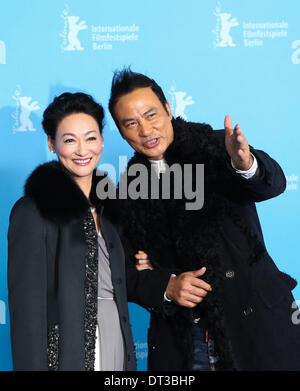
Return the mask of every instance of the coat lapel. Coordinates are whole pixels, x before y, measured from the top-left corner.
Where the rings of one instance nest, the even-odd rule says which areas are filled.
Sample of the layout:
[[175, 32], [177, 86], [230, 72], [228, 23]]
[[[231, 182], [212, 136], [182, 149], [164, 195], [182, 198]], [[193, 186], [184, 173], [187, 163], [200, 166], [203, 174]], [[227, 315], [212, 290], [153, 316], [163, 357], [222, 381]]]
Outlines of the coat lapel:
[[84, 288], [85, 274], [85, 256], [87, 248], [85, 241], [83, 229], [83, 224], [70, 224], [67, 226], [62, 226], [60, 230], [60, 245], [59, 254], [58, 289], [60, 341], [59, 348], [59, 370], [84, 370], [85, 366], [85, 343], [84, 339], [85, 331], [84, 319], [85, 305], [85, 292]]

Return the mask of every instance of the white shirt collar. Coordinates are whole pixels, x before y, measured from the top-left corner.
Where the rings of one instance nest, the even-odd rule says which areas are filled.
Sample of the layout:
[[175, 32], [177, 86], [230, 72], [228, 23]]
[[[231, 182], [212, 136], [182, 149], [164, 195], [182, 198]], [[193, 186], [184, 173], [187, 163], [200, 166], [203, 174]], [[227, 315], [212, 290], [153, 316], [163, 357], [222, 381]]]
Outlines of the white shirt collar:
[[149, 158], [149, 161], [151, 165], [154, 169], [155, 170], [157, 175], [159, 176], [160, 174], [165, 172], [167, 167], [167, 163], [166, 163], [165, 159], [157, 160], [150, 160]]

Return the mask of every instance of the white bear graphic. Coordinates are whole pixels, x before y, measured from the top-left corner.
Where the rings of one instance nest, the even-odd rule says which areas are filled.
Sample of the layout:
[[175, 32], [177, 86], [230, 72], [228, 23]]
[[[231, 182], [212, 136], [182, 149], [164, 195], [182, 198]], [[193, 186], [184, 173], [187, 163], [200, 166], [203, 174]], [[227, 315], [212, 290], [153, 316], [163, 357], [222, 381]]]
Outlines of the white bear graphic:
[[294, 42], [293, 40], [292, 47], [294, 49], [298, 49], [294, 51], [292, 55], [292, 63], [296, 65], [300, 63], [300, 40], [295, 40]]
[[87, 24], [86, 26], [86, 21], [82, 21], [78, 23], [80, 17], [76, 16], [67, 16], [69, 30], [67, 38], [69, 43], [67, 47], [65, 47], [65, 50], [73, 51], [74, 50], [84, 50], [77, 36], [79, 32], [80, 31], [88, 28]]
[[231, 15], [230, 13], [221, 13], [217, 15], [220, 17], [221, 23], [221, 28], [220, 35], [221, 41], [216, 45], [219, 46], [223, 47], [230, 46], [232, 47], [237, 46], [233, 43], [231, 35], [229, 33], [232, 27], [238, 26], [239, 24], [237, 20], [237, 18], [234, 18], [230, 19]]
[[179, 116], [186, 120], [187, 120], [187, 117], [185, 113], [184, 113], [186, 106], [194, 104], [194, 102], [191, 95], [186, 97], [186, 92], [180, 91], [175, 91], [175, 87], [171, 87], [171, 91], [168, 92], [175, 98], [175, 106], [174, 113], [175, 117]]
[[6, 64], [6, 47], [4, 42], [0, 40], [0, 64]]
[[38, 106], [38, 102], [34, 100], [31, 104], [30, 102], [32, 98], [31, 97], [23, 96], [19, 96], [18, 99], [20, 103], [21, 107], [21, 111], [19, 119], [20, 123], [20, 127], [16, 130], [20, 131], [24, 131], [29, 130], [29, 131], [33, 131], [37, 130], [33, 127], [33, 124], [29, 117], [32, 111], [35, 111], [41, 108]]
[[1, 300], [0, 301], [0, 324], [6, 324], [6, 309], [5, 302]]

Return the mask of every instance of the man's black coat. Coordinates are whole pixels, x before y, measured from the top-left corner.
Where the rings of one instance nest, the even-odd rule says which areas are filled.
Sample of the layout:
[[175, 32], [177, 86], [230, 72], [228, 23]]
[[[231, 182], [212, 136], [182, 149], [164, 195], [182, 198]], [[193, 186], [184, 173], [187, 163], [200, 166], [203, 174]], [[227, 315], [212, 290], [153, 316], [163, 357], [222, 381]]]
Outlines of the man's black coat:
[[[171, 270], [176, 274], [206, 266], [207, 270], [202, 278], [210, 284], [213, 289], [194, 310], [181, 307], [171, 302], [155, 307], [148, 307], [149, 285], [143, 289], [136, 289], [128, 284], [128, 299], [142, 305], [151, 311], [150, 328], [148, 334], [148, 345], [149, 349], [148, 366], [149, 370], [178, 370], [191, 369], [193, 346], [191, 331], [194, 318], [201, 317], [201, 326], [208, 330], [210, 338], [214, 341], [217, 370], [300, 370], [300, 326], [297, 320], [297, 311], [291, 291], [296, 286], [296, 281], [278, 269], [266, 250], [255, 204], [276, 196], [284, 191], [286, 184], [285, 177], [280, 167], [272, 158], [262, 151], [251, 149], [258, 162], [259, 173], [249, 180], [234, 172], [225, 148], [223, 131], [213, 131], [209, 125], [188, 123], [179, 118], [173, 120], [174, 140], [167, 150], [164, 157], [169, 166], [173, 164], [204, 164], [204, 204], [202, 209], [188, 212], [185, 208], [186, 199], [136, 199], [118, 200], [118, 209], [113, 202], [115, 218], [122, 227], [122, 238], [132, 263], [134, 254], [139, 250], [145, 250], [157, 272], [161, 271], [162, 281], [156, 274], [153, 280], [159, 289], [151, 292], [153, 296], [161, 295], [166, 283], [166, 273]], [[137, 163], [145, 165], [150, 174], [150, 164], [146, 157], [136, 153], [129, 163], [128, 168]], [[128, 184], [135, 178], [128, 176]], [[276, 221], [279, 230], [282, 222]]]

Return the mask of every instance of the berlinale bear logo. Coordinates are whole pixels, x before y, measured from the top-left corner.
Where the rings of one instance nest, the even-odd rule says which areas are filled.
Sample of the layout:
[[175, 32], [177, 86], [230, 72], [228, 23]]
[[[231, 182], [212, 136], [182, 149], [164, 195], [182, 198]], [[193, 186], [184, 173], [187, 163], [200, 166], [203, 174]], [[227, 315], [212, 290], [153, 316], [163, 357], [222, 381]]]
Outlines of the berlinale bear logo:
[[300, 63], [300, 40], [296, 40], [292, 42], [292, 49], [296, 49], [293, 53], [291, 59], [292, 59], [292, 63], [296, 65]]
[[222, 47], [231, 46], [237, 46], [233, 43], [231, 35], [229, 33], [232, 27], [238, 26], [239, 24], [236, 18], [234, 18], [230, 19], [231, 15], [232, 14], [227, 13], [223, 13], [218, 16], [221, 18], [221, 29], [220, 34], [221, 40], [218, 44], [218, 46], [224, 46]]
[[5, 303], [4, 301], [0, 300], [0, 324], [6, 324], [6, 310]]
[[221, 12], [221, 5], [219, 1], [214, 13], [217, 18], [217, 23], [216, 27], [213, 31], [216, 37], [215, 36], [214, 46], [217, 47], [228, 47], [226, 46], [232, 47], [237, 46], [233, 42], [232, 36], [230, 34], [230, 30], [234, 27], [238, 26], [239, 24], [236, 17], [231, 18], [231, 14], [226, 12]]
[[174, 116], [177, 117], [179, 116], [185, 120], [187, 120], [187, 116], [185, 113], [185, 109], [186, 107], [195, 103], [192, 98], [192, 96], [187, 96], [186, 97], [187, 93], [183, 91], [176, 91], [176, 89], [175, 82], [171, 87], [169, 93], [172, 97], [171, 107], [173, 112]]
[[77, 16], [69, 16], [67, 17], [69, 29], [68, 38], [69, 43], [65, 50], [81, 50], [85, 49], [81, 46], [81, 43], [77, 37], [79, 32], [80, 31], [88, 28], [85, 21], [80, 21], [78, 24], [78, 22], [80, 18]]
[[16, 109], [12, 116], [15, 120], [13, 130], [22, 132], [27, 131], [34, 131], [36, 130], [30, 118], [32, 112], [41, 109], [37, 101], [31, 102], [32, 98], [27, 96], [21, 96], [21, 89], [19, 85], [13, 97], [16, 102]]
[[79, 32], [88, 28], [85, 20], [80, 21], [80, 16], [69, 15], [69, 8], [67, 5], [61, 16], [64, 20], [64, 31], [59, 35], [63, 38], [63, 42], [61, 47], [62, 51], [67, 51], [84, 50], [78, 37]]
[[0, 64], [6, 64], [6, 47], [4, 42], [0, 40]]

